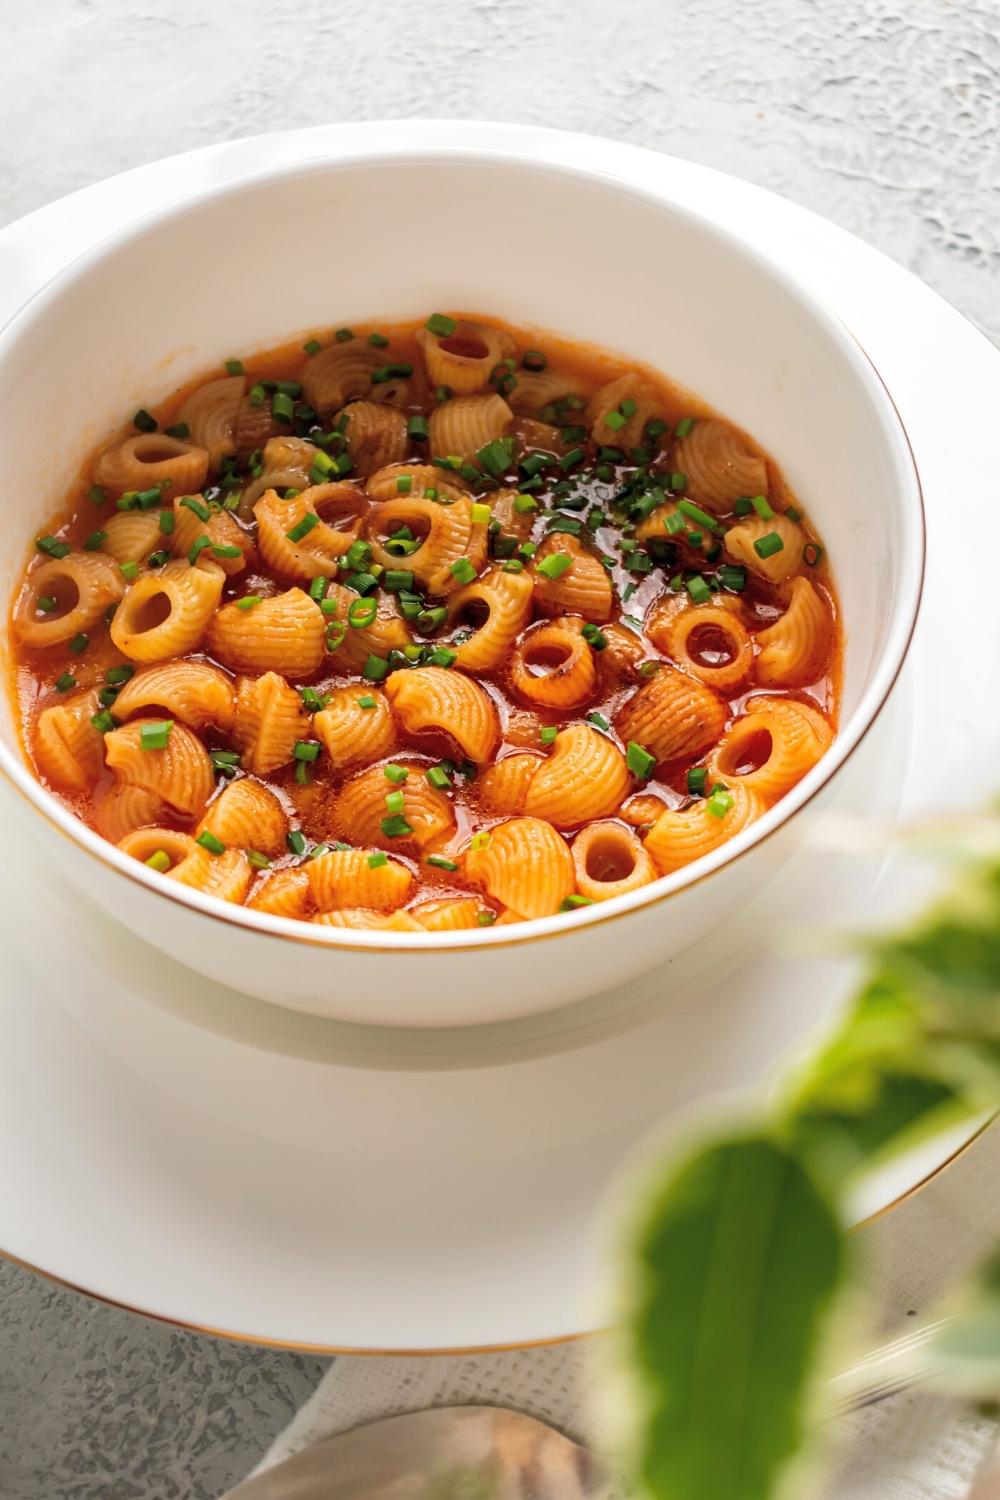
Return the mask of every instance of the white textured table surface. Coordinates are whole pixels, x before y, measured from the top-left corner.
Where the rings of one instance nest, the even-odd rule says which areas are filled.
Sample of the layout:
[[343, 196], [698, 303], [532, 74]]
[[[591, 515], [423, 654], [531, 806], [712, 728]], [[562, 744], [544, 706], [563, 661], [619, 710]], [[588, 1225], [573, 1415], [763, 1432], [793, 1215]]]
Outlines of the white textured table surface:
[[[995, 0], [756, 0], [634, 0], [626, 7], [595, 0], [368, 0], [361, 6], [326, 0], [58, 0], [19, 8], [6, 0], [0, 56], [0, 223], [105, 176], [173, 152], [263, 131], [340, 120], [416, 115], [516, 120], [588, 130], [689, 157], [777, 190], [864, 236], [922, 276], [1000, 342], [1000, 9]], [[0, 1494], [4, 1500], [198, 1500], [215, 1495], [246, 1471], [318, 1378], [324, 1362], [215, 1342], [154, 1325], [50, 1287], [9, 1265], [0, 1265]]]

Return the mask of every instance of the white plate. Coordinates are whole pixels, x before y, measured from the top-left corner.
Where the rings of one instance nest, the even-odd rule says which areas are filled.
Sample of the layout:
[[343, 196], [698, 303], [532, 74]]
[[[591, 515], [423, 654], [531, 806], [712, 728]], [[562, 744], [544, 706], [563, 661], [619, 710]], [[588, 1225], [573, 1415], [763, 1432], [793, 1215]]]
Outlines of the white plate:
[[[668, 1005], [656, 978], [568, 1011], [502, 1027], [392, 1034], [281, 1012], [203, 981], [152, 952], [85, 903], [37, 853], [27, 812], [8, 795], [4, 807], [5, 858], [0, 866], [0, 1140], [0, 1247], [32, 1266], [114, 1302], [233, 1336], [330, 1349], [426, 1350], [524, 1344], [588, 1331], [602, 1252], [600, 1203], [627, 1158], [657, 1123], [725, 1094], [738, 1098], [759, 1087], [832, 1016], [850, 986], [850, 969], [801, 950], [802, 926], [884, 920], [919, 897], [927, 875], [895, 858], [858, 863], [807, 850], [789, 863], [763, 909], [749, 910], [712, 945], [674, 965]], [[591, 165], [654, 191], [660, 186], [776, 253], [844, 316], [887, 380], [913, 443], [928, 505], [928, 577], [916, 639], [890, 706], [856, 759], [854, 774], [878, 778], [888, 818], [977, 803], [994, 787], [1000, 712], [990, 686], [1000, 627], [989, 580], [977, 580], [951, 533], [990, 535], [1000, 355], [963, 319], [915, 279], [857, 240], [779, 198], [702, 168], [610, 142], [520, 127], [462, 126], [469, 146]], [[334, 126], [224, 145], [137, 170], [41, 210], [0, 233], [0, 316], [6, 317], [50, 276], [110, 229], [197, 187], [230, 181], [268, 162], [303, 163], [335, 141], [363, 149], [399, 126]], [[858, 1214], [883, 1209], [953, 1154], [954, 1136], [868, 1182]], [[455, 125], [408, 121], [409, 141], [454, 139]], [[799, 953], [764, 957], [760, 934], [795, 932]], [[844, 484], [850, 484], [850, 433], [844, 433]]]

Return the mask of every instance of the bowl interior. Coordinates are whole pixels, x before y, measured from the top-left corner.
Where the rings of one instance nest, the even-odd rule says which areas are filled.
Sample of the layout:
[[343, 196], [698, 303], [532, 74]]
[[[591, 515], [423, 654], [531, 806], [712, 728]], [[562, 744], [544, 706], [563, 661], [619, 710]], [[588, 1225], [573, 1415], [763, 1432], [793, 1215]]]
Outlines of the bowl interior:
[[[420, 315], [437, 307], [488, 312], [597, 343], [660, 368], [743, 426], [774, 455], [820, 530], [832, 558], [846, 624], [842, 730], [856, 738], [877, 704], [864, 704], [893, 631], [905, 643], [919, 572], [919, 507], [904, 438], [873, 370], [839, 324], [769, 262], [670, 204], [594, 175], [498, 158], [399, 157], [322, 164], [293, 175], [273, 175], [178, 208], [97, 248], [41, 294], [0, 338], [0, 409], [5, 413], [0, 591], [9, 600], [35, 535], [71, 483], [87, 450], [117, 428], [128, 413], [227, 356], [365, 317]], [[9, 704], [0, 696], [3, 743], [16, 746]]]

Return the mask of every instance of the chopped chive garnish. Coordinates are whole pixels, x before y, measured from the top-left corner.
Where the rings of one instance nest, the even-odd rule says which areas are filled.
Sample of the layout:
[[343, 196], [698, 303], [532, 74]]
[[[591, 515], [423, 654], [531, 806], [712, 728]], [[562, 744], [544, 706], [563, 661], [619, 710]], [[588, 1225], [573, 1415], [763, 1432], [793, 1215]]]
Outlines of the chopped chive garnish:
[[95, 484], [90, 486], [87, 492], [87, 498], [96, 505], [100, 505], [106, 502], [107, 497], [103, 489], [99, 486]]
[[440, 313], [434, 313], [426, 321], [425, 328], [432, 333], [441, 337], [449, 337], [454, 333], [457, 326], [456, 320]]
[[348, 623], [354, 628], [361, 629], [371, 626], [377, 618], [377, 601], [373, 598], [360, 598], [351, 602], [347, 614]]
[[71, 673], [63, 672], [55, 683], [55, 689], [61, 693], [67, 692], [77, 684], [77, 680]]
[[226, 845], [208, 830], [206, 830], [197, 836], [195, 842], [215, 856], [219, 856], [225, 853]]
[[516, 512], [522, 514], [528, 513], [538, 508], [538, 502], [529, 494], [518, 493], [514, 498], [513, 505]]
[[89, 638], [86, 634], [81, 632], [72, 638], [68, 644], [68, 649], [75, 654], [80, 654], [85, 650], [89, 644]]
[[344, 342], [351, 341], [355, 336], [353, 330], [348, 327], [341, 327], [335, 331], [334, 338], [336, 342]]
[[175, 529], [175, 516], [172, 510], [164, 510], [160, 512], [159, 521], [159, 530], [162, 535], [172, 535]]
[[822, 561], [824, 554], [824, 548], [816, 542], [808, 542], [803, 549], [803, 559], [808, 566], [813, 567], [817, 566]]
[[135, 675], [135, 666], [131, 664], [122, 664], [108, 670], [105, 675], [105, 679], [108, 684], [114, 686], [120, 686], [127, 682]]
[[388, 857], [384, 851], [375, 851], [369, 855], [367, 861], [369, 868], [374, 869], [380, 868], [384, 866], [388, 863]]
[[106, 539], [107, 533], [102, 530], [97, 530], [89, 535], [84, 543], [84, 550], [90, 551], [94, 551], [98, 550]]
[[304, 707], [311, 713], [319, 712], [326, 707], [330, 700], [330, 694], [319, 694], [314, 688], [306, 686], [300, 689], [300, 694]]
[[254, 869], [261, 870], [270, 868], [271, 862], [269, 858], [259, 851], [249, 848], [246, 852], [247, 860]]
[[303, 350], [308, 356], [312, 357], [319, 353], [322, 347], [320, 341], [314, 338], [310, 338], [303, 346]]
[[397, 494], [407, 494], [411, 493], [413, 480], [411, 475], [399, 475], [396, 481], [396, 490]]
[[68, 555], [72, 549], [70, 545], [50, 535], [45, 535], [36, 539], [36, 546], [39, 551], [54, 559], [60, 559]]
[[686, 776], [687, 791], [692, 795], [703, 795], [706, 787], [708, 773], [706, 767], [693, 767], [688, 770]]
[[502, 571], [506, 573], [519, 573], [523, 572], [523, 563], [516, 559], [510, 559], [502, 563]]
[[656, 758], [643, 746], [635, 741], [629, 741], [626, 752], [626, 762], [629, 770], [638, 778], [642, 780], [648, 780], [656, 766]]
[[313, 512], [307, 512], [297, 524], [284, 534], [291, 543], [297, 543], [305, 538], [319, 523], [319, 516]]
[[242, 597], [234, 601], [237, 608], [247, 611], [262, 601], [263, 596], [256, 594], [250, 594]]
[[171, 860], [169, 855], [164, 850], [160, 849], [155, 851], [145, 862], [148, 867], [159, 873], [165, 873], [169, 871], [171, 867]]
[[464, 557], [450, 565], [450, 572], [460, 583], [467, 584], [475, 580], [477, 573], [475, 567], [468, 558]]
[[626, 417], [620, 412], [616, 410], [607, 413], [604, 419], [604, 424], [614, 431], [619, 431], [626, 425]]
[[396, 764], [390, 763], [384, 767], [384, 774], [387, 779], [395, 785], [400, 785], [407, 780], [409, 773], [407, 769]]
[[773, 518], [774, 512], [765, 496], [761, 495], [751, 497], [751, 505], [761, 519], [768, 520]]
[[510, 466], [513, 456], [513, 440], [509, 438], [498, 438], [485, 445], [477, 451], [476, 458], [483, 469], [494, 478], [499, 478]]
[[761, 559], [766, 559], [778, 553], [784, 549], [784, 541], [777, 532], [771, 532], [754, 541], [754, 550]]
[[367, 681], [376, 682], [383, 680], [388, 675], [389, 666], [386, 660], [371, 653], [366, 660], [361, 674]]
[[375, 709], [377, 705], [376, 700], [371, 694], [365, 694], [357, 699], [358, 706], [364, 711]]
[[686, 586], [692, 601], [696, 604], [705, 604], [711, 597], [711, 590], [701, 574], [694, 574], [686, 580]]
[[322, 747], [318, 741], [308, 740], [297, 740], [293, 747], [293, 759], [311, 762], [318, 759]]
[[311, 580], [308, 592], [311, 598], [318, 603], [324, 598], [330, 581], [324, 575], [318, 575]]
[[385, 794], [385, 802], [388, 813], [395, 815], [403, 813], [405, 805], [405, 794], [401, 789]]
[[459, 868], [458, 864], [452, 860], [440, 855], [433, 854], [426, 856], [425, 862], [431, 866], [449, 872], [456, 872]]
[[91, 724], [103, 734], [109, 733], [116, 728], [116, 722], [107, 708], [105, 708], [91, 718]]
[[686, 488], [687, 482], [687, 477], [684, 473], [674, 472], [669, 475], [668, 482], [669, 489], [673, 492], [681, 492]]
[[368, 341], [369, 345], [380, 348], [388, 346], [389, 342], [388, 338], [380, 333], [376, 332], [371, 332], [368, 337]]
[[558, 459], [558, 465], [564, 472], [573, 467], [585, 457], [585, 450], [581, 447], [574, 447]]
[[[178, 504], [190, 510], [205, 524], [209, 521], [211, 514], [210, 508], [194, 496], [182, 496]], [[163, 529], [161, 518], [161, 530]]]
[[786, 507], [785, 513], [789, 520], [799, 524], [802, 520], [802, 513], [797, 506], [791, 505]]
[[137, 562], [133, 560], [129, 560], [119, 565], [121, 574], [129, 582], [134, 581], [138, 574], [139, 566]]
[[727, 564], [719, 568], [719, 580], [724, 587], [734, 592], [742, 592], [746, 586], [747, 576], [745, 567]]
[[298, 856], [302, 856], [305, 852], [307, 848], [307, 840], [305, 835], [301, 829], [294, 829], [289, 832], [286, 837], [286, 841], [290, 852]]
[[257, 408], [262, 406], [266, 398], [266, 391], [264, 385], [257, 381], [252, 387], [249, 393], [249, 400], [252, 407]]
[[439, 766], [433, 766], [425, 772], [426, 779], [431, 786], [439, 790], [445, 790], [449, 788], [451, 784], [449, 777], [444, 769]]
[[685, 530], [684, 516], [680, 513], [679, 509], [672, 513], [665, 518], [664, 527], [668, 535], [677, 535]]
[[214, 750], [210, 754], [211, 763], [216, 770], [227, 776], [233, 776], [241, 758], [237, 752]]
[[156, 420], [146, 409], [139, 409], [135, 414], [133, 418], [133, 425], [142, 432], [152, 432], [156, 431], [158, 425]]
[[271, 406], [272, 414], [275, 420], [285, 424], [291, 424], [294, 416], [294, 401], [286, 392], [276, 391], [272, 394]]
[[687, 437], [693, 429], [696, 419], [688, 417], [682, 419], [677, 423], [675, 431], [677, 438], [682, 439]]
[[413, 587], [414, 577], [412, 571], [387, 569], [381, 580], [383, 586], [388, 592], [397, 593], [410, 591]]
[[484, 909], [477, 914], [477, 925], [483, 927], [492, 926], [496, 920], [496, 913], [489, 909]]
[[58, 608], [57, 601], [53, 596], [39, 596], [36, 601], [36, 609], [42, 613], [52, 613]]
[[733, 507], [734, 514], [739, 517], [744, 517], [750, 514], [752, 507], [752, 500], [748, 497], [741, 497], [735, 500]]
[[582, 636], [595, 651], [603, 651], [607, 645], [607, 638], [595, 623], [588, 622], [582, 628], [581, 632]]
[[564, 899], [561, 904], [559, 910], [564, 913], [584, 907], [590, 904], [594, 904], [594, 898], [590, 898], [579, 894], [572, 894]]
[[560, 552], [556, 552], [549, 555], [536, 564], [536, 571], [543, 576], [551, 581], [555, 581], [572, 566], [573, 560], [571, 555]]
[[427, 651], [425, 658], [426, 664], [447, 668], [453, 665], [457, 657], [457, 653], [445, 646], [440, 646]]
[[140, 732], [140, 745], [143, 750], [158, 750], [166, 748], [173, 726], [173, 720], [158, 720], [142, 724]]
[[521, 361], [522, 367], [528, 370], [537, 372], [545, 369], [547, 364], [547, 357], [541, 350], [530, 349], [523, 353]]
[[539, 740], [541, 744], [546, 745], [552, 744], [555, 740], [559, 731], [556, 726], [544, 726], [539, 733]]
[[487, 505], [480, 503], [473, 503], [471, 507], [471, 522], [478, 525], [489, 524], [492, 516], [491, 508]]
[[332, 653], [336, 651], [343, 642], [346, 636], [347, 630], [346, 624], [342, 621], [334, 621], [327, 629], [325, 638], [326, 650]]
[[481, 830], [473, 835], [470, 841], [470, 849], [476, 851], [484, 849], [488, 846], [491, 840], [491, 833], [487, 830]]
[[223, 362], [228, 375], [232, 376], [244, 374], [244, 366], [242, 360], [238, 359], [227, 359]]
[[727, 788], [721, 785], [716, 785], [712, 790], [706, 802], [706, 810], [712, 816], [718, 819], [722, 819], [734, 804], [734, 798]]
[[594, 727], [603, 732], [609, 732], [611, 727], [610, 723], [606, 717], [597, 711], [592, 711], [586, 715], [586, 720]]
[[189, 562], [192, 566], [196, 565], [201, 554], [206, 548], [210, 548], [212, 544], [211, 539], [208, 535], [203, 533], [197, 537], [192, 544], [188, 552], [188, 558]]
[[384, 836], [390, 838], [408, 837], [414, 830], [402, 815], [392, 815], [381, 819], [380, 824], [381, 830]]
[[371, 378], [372, 384], [381, 384], [397, 378], [407, 378], [413, 374], [413, 365], [402, 363], [386, 365], [372, 372]]
[[714, 535], [720, 534], [724, 528], [713, 517], [690, 500], [684, 499], [677, 502], [677, 513], [693, 521]]
[[661, 419], [653, 419], [646, 423], [644, 431], [644, 436], [648, 439], [654, 441], [666, 432], [668, 424]]

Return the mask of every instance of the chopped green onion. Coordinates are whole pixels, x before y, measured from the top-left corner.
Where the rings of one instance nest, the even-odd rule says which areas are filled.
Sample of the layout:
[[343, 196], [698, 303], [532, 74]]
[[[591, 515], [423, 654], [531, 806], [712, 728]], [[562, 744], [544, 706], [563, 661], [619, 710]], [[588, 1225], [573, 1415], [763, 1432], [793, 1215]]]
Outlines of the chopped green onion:
[[555, 740], [559, 731], [557, 726], [544, 726], [539, 733], [539, 740], [541, 744], [546, 745], [552, 744]]
[[122, 576], [129, 582], [134, 581], [138, 574], [139, 566], [137, 562], [133, 560], [129, 560], [119, 565]]
[[687, 476], [679, 472], [674, 472], [669, 475], [668, 482], [669, 489], [674, 492], [679, 492], [685, 490], [687, 483]]
[[678, 509], [665, 518], [664, 525], [666, 532], [670, 535], [677, 535], [685, 530], [685, 524], [683, 516]]
[[803, 559], [808, 566], [813, 567], [817, 566], [822, 560], [824, 556], [824, 549], [820, 544], [813, 542], [808, 542], [803, 549]]
[[489, 909], [484, 909], [477, 914], [477, 925], [484, 927], [493, 925], [496, 920], [496, 913]]
[[166, 873], [171, 867], [171, 861], [169, 855], [161, 849], [154, 852], [145, 862], [148, 867], [159, 873]]
[[431, 866], [449, 872], [456, 872], [459, 868], [458, 864], [454, 861], [444, 856], [433, 854], [426, 856], [425, 862]]
[[368, 868], [375, 869], [385, 866], [388, 862], [388, 857], [384, 851], [375, 851], [367, 857]]
[[721, 534], [723, 528], [711, 515], [689, 500], [681, 499], [677, 504], [677, 512], [693, 521], [714, 535]]
[[36, 606], [37, 610], [43, 613], [53, 613], [58, 607], [57, 600], [51, 596], [41, 596], [36, 601]]
[[726, 564], [719, 568], [719, 580], [724, 587], [734, 592], [741, 592], [746, 588], [747, 576], [746, 569], [742, 566], [730, 565]]
[[644, 431], [644, 436], [653, 442], [667, 431], [668, 424], [661, 419], [653, 419], [646, 423]]
[[96, 505], [100, 505], [106, 502], [107, 497], [103, 489], [99, 486], [95, 484], [90, 486], [87, 492], [87, 498]]
[[572, 566], [573, 560], [571, 555], [557, 551], [547, 556], [536, 564], [536, 571], [543, 576], [551, 581], [555, 581]]
[[477, 451], [476, 458], [483, 469], [495, 478], [499, 478], [511, 465], [513, 454], [513, 440], [509, 438], [496, 438]]
[[629, 770], [638, 778], [642, 780], [648, 780], [656, 767], [656, 758], [643, 746], [635, 741], [629, 741], [626, 752], [626, 762]]
[[286, 841], [289, 848], [292, 853], [298, 856], [302, 856], [305, 852], [307, 847], [307, 841], [305, 836], [301, 829], [294, 829], [289, 832], [286, 837]]
[[293, 747], [293, 759], [311, 762], [318, 759], [322, 747], [318, 741], [310, 740], [297, 740]]
[[706, 767], [694, 767], [687, 770], [686, 783], [688, 792], [692, 795], [704, 795], [708, 773]]
[[[352, 329], [348, 327], [341, 327], [335, 331], [334, 338], [336, 342], [344, 342], [351, 341], [355, 336]], [[372, 335], [373, 338], [381, 336]]]
[[272, 414], [275, 420], [289, 425], [293, 420], [294, 414], [294, 401], [286, 392], [276, 391], [272, 394], [271, 407]]
[[114, 686], [120, 686], [129, 681], [135, 674], [135, 667], [131, 664], [122, 664], [108, 670], [105, 675], [105, 679], [108, 684]]
[[703, 604], [709, 601], [711, 597], [711, 591], [702, 574], [694, 574], [686, 580], [686, 586], [692, 601], [696, 604]]
[[319, 523], [319, 518], [316, 513], [311, 511], [306, 513], [298, 523], [285, 533], [287, 539], [294, 544], [303, 540]]
[[706, 810], [712, 816], [718, 819], [722, 819], [734, 804], [734, 799], [730, 791], [722, 785], [716, 785], [712, 790], [706, 802]]
[[594, 727], [603, 732], [608, 732], [612, 728], [607, 718], [597, 711], [592, 711], [585, 716], [587, 721]]
[[77, 685], [77, 680], [71, 673], [63, 672], [55, 683], [55, 689], [61, 693], [66, 692]]
[[474, 566], [466, 556], [450, 565], [450, 572], [460, 583], [467, 584], [475, 580], [477, 572]]
[[385, 795], [385, 802], [387, 809], [390, 814], [402, 814], [405, 806], [405, 793], [401, 790], [396, 790]]
[[752, 509], [752, 500], [748, 497], [740, 497], [735, 500], [733, 507], [734, 515], [741, 517], [749, 515]]
[[162, 535], [172, 535], [175, 529], [175, 517], [173, 511], [169, 510], [164, 510], [160, 512], [159, 521], [159, 530]]
[[585, 450], [581, 447], [574, 447], [558, 459], [558, 465], [564, 472], [573, 467], [585, 457]]
[[370, 710], [375, 709], [377, 705], [376, 700], [371, 694], [365, 694], [357, 699], [358, 706], [363, 710]]
[[395, 785], [400, 785], [407, 780], [409, 773], [407, 769], [394, 763], [390, 763], [383, 768], [384, 774], [387, 779]]
[[412, 591], [414, 579], [413, 571], [387, 569], [381, 580], [383, 587], [389, 592], [396, 593]]
[[677, 423], [675, 431], [677, 438], [682, 439], [687, 437], [693, 429], [696, 419], [688, 417], [682, 419]]
[[547, 357], [541, 350], [530, 349], [523, 353], [521, 361], [522, 367], [528, 370], [537, 372], [545, 369], [547, 364]]
[[321, 342], [313, 337], [302, 346], [304, 351], [310, 358], [319, 353], [322, 347]]
[[142, 432], [153, 432], [157, 430], [158, 423], [146, 409], [139, 409], [135, 414], [133, 418], [133, 425]]
[[559, 910], [564, 913], [584, 907], [590, 904], [594, 904], [594, 898], [590, 898], [582, 895], [572, 894], [564, 899], [561, 904]]
[[253, 868], [259, 870], [270, 868], [271, 862], [269, 858], [259, 851], [249, 848], [246, 852], [247, 859]]
[[210, 754], [211, 763], [216, 770], [227, 776], [233, 776], [241, 758], [237, 752], [214, 750]]
[[768, 520], [773, 518], [774, 512], [765, 496], [761, 495], [751, 497], [751, 505], [761, 519]]
[[411, 475], [399, 475], [396, 480], [396, 494], [407, 494], [411, 493], [413, 480]]
[[197, 836], [195, 841], [213, 855], [219, 856], [226, 852], [226, 845], [208, 830], [206, 830]]
[[470, 849], [476, 851], [484, 849], [488, 846], [491, 840], [491, 835], [489, 831], [485, 830], [481, 830], [473, 835], [470, 841]]
[[192, 544], [188, 552], [188, 558], [189, 562], [193, 567], [198, 562], [201, 552], [212, 545], [210, 537], [206, 534], [200, 534]]
[[605, 425], [616, 431], [620, 431], [626, 424], [626, 418], [618, 411], [610, 411], [604, 418]]
[[457, 326], [456, 320], [440, 313], [434, 313], [427, 320], [425, 324], [426, 329], [437, 336], [448, 337], [454, 333]]
[[68, 555], [72, 549], [70, 545], [50, 535], [45, 535], [36, 539], [36, 546], [39, 551], [54, 559], [61, 559]]
[[389, 666], [386, 660], [371, 653], [366, 660], [361, 674], [367, 681], [376, 682], [383, 680], [388, 675]]
[[117, 727], [116, 722], [106, 707], [91, 718], [91, 724], [103, 734], [109, 733]]
[[101, 529], [90, 534], [84, 543], [84, 550], [90, 551], [94, 551], [98, 550], [106, 539], [107, 533]]
[[371, 332], [368, 337], [368, 344], [374, 347], [386, 347], [389, 343], [389, 339], [385, 336], [377, 332]]
[[371, 377], [372, 384], [386, 383], [392, 379], [401, 378], [407, 378], [413, 374], [413, 365], [403, 363], [401, 364], [390, 364], [373, 371]]
[[264, 597], [258, 594], [251, 594], [242, 597], [234, 601], [237, 608], [248, 611], [261, 602]]
[[388, 838], [404, 838], [410, 836], [413, 831], [412, 827], [402, 815], [391, 815], [380, 819], [380, 825], [383, 835]]
[[514, 498], [513, 505], [515, 512], [522, 514], [528, 513], [538, 508], [538, 502], [529, 494], [517, 493]]
[[363, 629], [372, 625], [376, 621], [378, 608], [375, 598], [360, 598], [351, 602], [347, 614], [348, 624], [357, 629]]
[[607, 638], [596, 624], [588, 622], [582, 628], [581, 633], [584, 640], [596, 651], [603, 651], [607, 645]]
[[319, 604], [324, 598], [329, 584], [329, 579], [322, 575], [317, 575], [311, 580], [308, 592], [310, 597]]
[[506, 573], [522, 573], [524, 565], [520, 560], [512, 558], [502, 563], [502, 571]]
[[[180, 498], [179, 505], [191, 510], [204, 524], [209, 521], [211, 514], [209, 507], [195, 497], [186, 495]], [[163, 529], [161, 518], [161, 530]]]
[[241, 375], [244, 374], [244, 366], [242, 360], [238, 359], [225, 359], [224, 366], [227, 372], [231, 376]]
[[802, 512], [794, 504], [786, 507], [785, 515], [796, 524], [802, 522]]
[[784, 542], [781, 536], [776, 532], [771, 532], [754, 541], [754, 550], [761, 559], [766, 559], [778, 553], [784, 549]]
[[89, 644], [89, 638], [86, 634], [81, 632], [72, 638], [68, 644], [68, 649], [75, 654], [80, 654], [85, 650]]
[[425, 659], [427, 664], [447, 668], [452, 666], [457, 657], [456, 652], [444, 646], [439, 646], [428, 651]]
[[173, 720], [154, 720], [142, 724], [140, 732], [140, 745], [143, 750], [161, 750], [166, 748], [173, 726]]
[[439, 766], [433, 766], [425, 773], [426, 779], [431, 786], [439, 790], [445, 790], [449, 788], [451, 784], [450, 780], [444, 769]]
[[417, 624], [424, 633], [428, 633], [441, 625], [447, 617], [447, 608], [443, 606], [438, 606], [433, 608], [421, 610], [417, 616]]
[[491, 508], [487, 505], [480, 503], [473, 503], [471, 506], [471, 522], [478, 525], [489, 524], [492, 516]]

